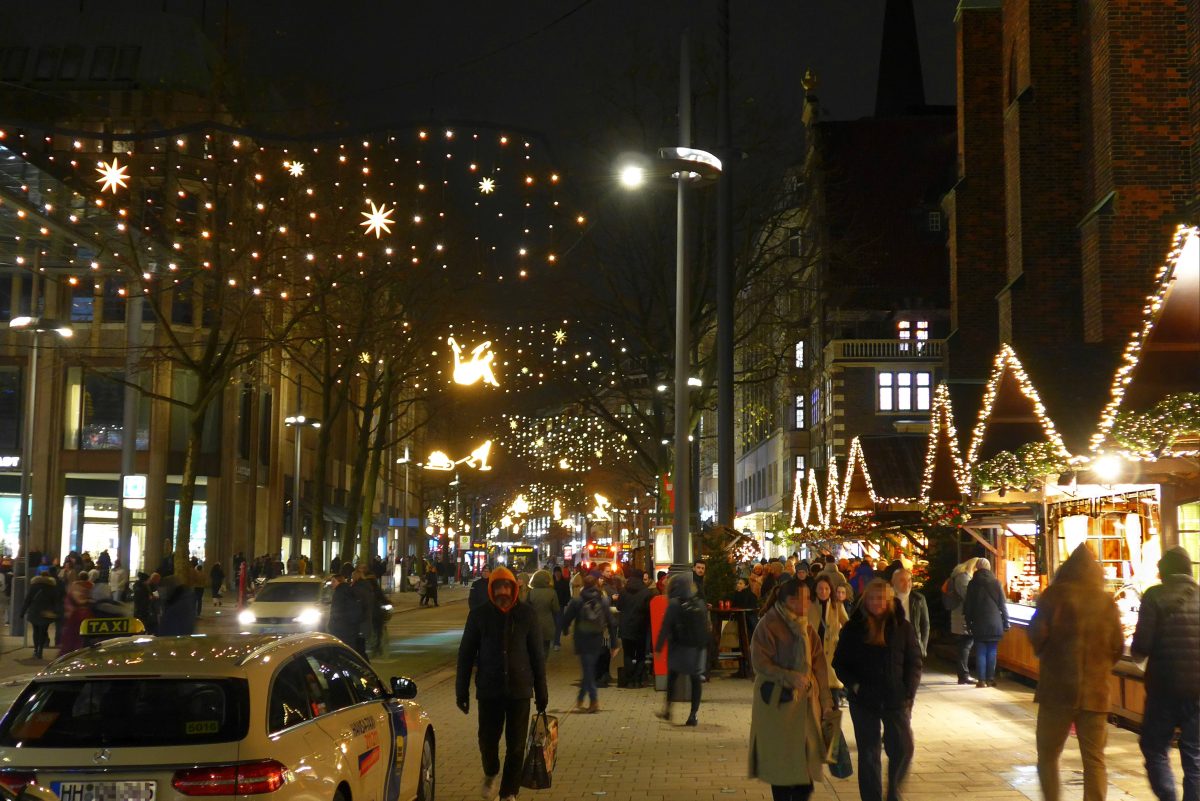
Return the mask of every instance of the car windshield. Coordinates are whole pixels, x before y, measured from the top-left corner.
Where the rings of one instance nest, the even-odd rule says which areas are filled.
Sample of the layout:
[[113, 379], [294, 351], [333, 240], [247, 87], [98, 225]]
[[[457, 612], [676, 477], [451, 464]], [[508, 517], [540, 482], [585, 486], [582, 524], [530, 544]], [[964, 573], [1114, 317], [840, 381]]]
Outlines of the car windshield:
[[313, 603], [318, 600], [320, 584], [316, 582], [268, 582], [258, 592], [255, 598], [256, 602], [287, 603]]
[[147, 747], [235, 742], [244, 738], [248, 729], [248, 687], [243, 679], [175, 679], [155, 677], [134, 677], [35, 682], [25, 691], [0, 724], [0, 746], [31, 748], [108, 747]]

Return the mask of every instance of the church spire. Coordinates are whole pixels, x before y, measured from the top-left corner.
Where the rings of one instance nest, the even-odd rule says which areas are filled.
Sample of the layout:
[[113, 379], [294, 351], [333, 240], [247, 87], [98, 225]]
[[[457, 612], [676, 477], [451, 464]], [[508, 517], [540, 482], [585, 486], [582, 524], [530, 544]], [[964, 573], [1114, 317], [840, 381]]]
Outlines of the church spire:
[[919, 43], [912, 0], [886, 0], [878, 79], [875, 115], [879, 117], [898, 116], [910, 114], [924, 107], [925, 101]]

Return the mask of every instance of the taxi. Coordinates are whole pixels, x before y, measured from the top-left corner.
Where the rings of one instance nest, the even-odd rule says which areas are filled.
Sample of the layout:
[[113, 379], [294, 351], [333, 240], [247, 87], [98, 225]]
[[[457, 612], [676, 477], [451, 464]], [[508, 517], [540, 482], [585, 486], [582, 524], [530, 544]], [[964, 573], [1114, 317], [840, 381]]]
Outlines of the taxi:
[[433, 801], [435, 788], [435, 734], [427, 714], [415, 703], [416, 685], [408, 678], [393, 677], [388, 687], [355, 652], [330, 635], [312, 633], [287, 636], [251, 635], [228, 637], [125, 637], [107, 640], [59, 658], [37, 674], [0, 722], [0, 784], [17, 792], [30, 784], [46, 788], [65, 801], [162, 801], [197, 797], [230, 799], [261, 795], [279, 799], [314, 801]]

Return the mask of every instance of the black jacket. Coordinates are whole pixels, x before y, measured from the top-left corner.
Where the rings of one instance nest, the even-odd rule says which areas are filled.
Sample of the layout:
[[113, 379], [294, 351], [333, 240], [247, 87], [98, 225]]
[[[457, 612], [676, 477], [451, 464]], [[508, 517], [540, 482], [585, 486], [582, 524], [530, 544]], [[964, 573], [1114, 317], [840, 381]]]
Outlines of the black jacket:
[[356, 641], [364, 618], [361, 601], [349, 582], [343, 581], [333, 591], [328, 622], [328, 632], [353, 648]]
[[842, 630], [833, 658], [832, 666], [839, 679], [844, 685], [851, 703], [860, 704], [875, 709], [899, 709], [911, 704], [919, 687], [922, 671], [922, 661], [915, 631], [910, 623], [904, 619], [902, 609], [896, 604], [895, 616], [885, 631], [885, 648], [866, 644], [868, 628], [864, 610], [853, 616]]
[[25, 597], [21, 613], [24, 619], [33, 624], [46, 624], [61, 617], [62, 611], [62, 601], [56, 581], [51, 576], [37, 575], [30, 581], [28, 593]]
[[963, 609], [968, 628], [975, 641], [997, 642], [1001, 640], [1005, 631], [1009, 628], [1006, 600], [999, 581], [991, 571], [986, 569], [977, 569], [968, 586]]
[[634, 578], [629, 580], [617, 599], [616, 606], [619, 613], [618, 633], [621, 640], [642, 640], [646, 637], [649, 621], [649, 602], [651, 597], [640, 578]]
[[1149, 588], [1142, 598], [1138, 621], [1131, 644], [1131, 651], [1136, 657], [1149, 657], [1146, 671], [1146, 686], [1148, 694], [1194, 701], [1200, 694], [1200, 588], [1190, 575], [1177, 574], [1167, 576], [1163, 583]]
[[489, 603], [488, 590], [489, 579], [486, 577], [482, 577], [475, 580], [471, 586], [468, 597], [468, 607], [470, 611]]
[[561, 571], [555, 571], [554, 588], [559, 599], [560, 604], [560, 608], [565, 609], [571, 600], [571, 588], [570, 579], [563, 576]]
[[476, 698], [517, 700], [535, 697], [537, 706], [545, 707], [548, 697], [542, 636], [535, 611], [527, 604], [519, 601], [506, 613], [490, 602], [471, 610], [466, 620], [458, 654], [456, 685], [456, 698], [461, 701], [468, 698], [471, 675], [475, 669]]

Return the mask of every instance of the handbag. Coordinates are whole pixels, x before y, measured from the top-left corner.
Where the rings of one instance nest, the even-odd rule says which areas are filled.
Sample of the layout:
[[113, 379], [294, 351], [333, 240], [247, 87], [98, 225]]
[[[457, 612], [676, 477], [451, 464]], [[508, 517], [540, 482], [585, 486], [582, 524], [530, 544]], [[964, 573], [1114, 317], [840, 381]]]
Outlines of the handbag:
[[552, 783], [552, 775], [556, 762], [558, 738], [558, 718], [543, 713], [535, 714], [531, 724], [526, 746], [526, 754], [522, 772], [521, 787], [537, 790], [550, 788]]
[[850, 777], [853, 773], [853, 767], [848, 746], [841, 728], [842, 712], [835, 709], [833, 713], [826, 719], [822, 721], [822, 733], [826, 746], [825, 762], [829, 765], [830, 774], [836, 778], [842, 779]]

